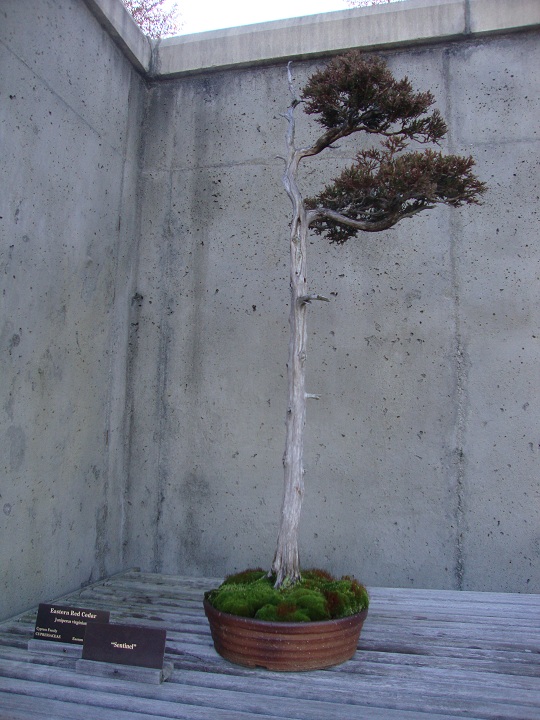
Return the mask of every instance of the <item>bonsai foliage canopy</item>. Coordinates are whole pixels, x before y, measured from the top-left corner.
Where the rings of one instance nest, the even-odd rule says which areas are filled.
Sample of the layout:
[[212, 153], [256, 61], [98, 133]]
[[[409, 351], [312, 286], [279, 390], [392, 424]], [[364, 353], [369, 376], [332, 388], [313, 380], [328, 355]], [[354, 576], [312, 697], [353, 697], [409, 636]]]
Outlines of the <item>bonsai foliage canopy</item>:
[[470, 172], [474, 164], [473, 158], [442, 154], [431, 149], [404, 152], [409, 142], [437, 144], [446, 135], [447, 127], [438, 109], [428, 112], [435, 99], [430, 92], [414, 93], [409, 79], [395, 80], [383, 59], [365, 57], [356, 51], [335, 60], [325, 69], [313, 75], [303, 91], [306, 113], [318, 115], [317, 120], [327, 131], [315, 144], [318, 152], [339, 139], [360, 131], [378, 136], [382, 141], [379, 147], [361, 151], [356, 155], [356, 161], [317, 196], [306, 201], [306, 207], [317, 210], [317, 217], [310, 223], [317, 233], [325, 233], [332, 242], [342, 243], [360, 231], [377, 231], [389, 229], [400, 220], [441, 203], [457, 207], [464, 203], [475, 203], [485, 186]]
[[[277, 587], [296, 583], [300, 578], [298, 543], [298, 527], [304, 491], [303, 442], [307, 399], [317, 397], [305, 391], [306, 329], [307, 306], [314, 300], [328, 300], [323, 295], [308, 292], [306, 264], [307, 237], [310, 229], [334, 243], [342, 244], [362, 232], [376, 232], [390, 229], [400, 221], [441, 204], [456, 207], [466, 204], [477, 204], [486, 187], [473, 173], [474, 158], [447, 154], [434, 149], [445, 136], [447, 127], [439, 111], [431, 108], [435, 100], [431, 92], [415, 92], [407, 78], [397, 81], [383, 59], [356, 51], [334, 58], [325, 68], [313, 73], [299, 97], [294, 90], [289, 63], [289, 85], [292, 101], [287, 113], [287, 156], [283, 182], [293, 206], [290, 241], [290, 278], [291, 298], [289, 322], [290, 330], [288, 369], [288, 405], [286, 417], [286, 443], [284, 457], [284, 490], [279, 535], [271, 571]], [[297, 181], [298, 167], [303, 160], [330, 148], [338, 141], [357, 132], [374, 141], [357, 153], [354, 162], [316, 196], [304, 200]], [[314, 116], [323, 132], [310, 147], [295, 147], [295, 108], [301, 104], [306, 113]], [[407, 150], [410, 143], [414, 143], [415, 149]]]

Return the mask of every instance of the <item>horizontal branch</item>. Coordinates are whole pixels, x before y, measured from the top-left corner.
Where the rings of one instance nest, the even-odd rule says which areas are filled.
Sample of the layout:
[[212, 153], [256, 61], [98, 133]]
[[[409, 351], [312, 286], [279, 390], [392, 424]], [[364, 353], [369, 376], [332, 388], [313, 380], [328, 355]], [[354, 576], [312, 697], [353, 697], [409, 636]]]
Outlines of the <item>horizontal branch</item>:
[[343, 139], [357, 132], [363, 132], [389, 138], [407, 138], [416, 140], [419, 144], [426, 144], [431, 141], [439, 145], [438, 141], [431, 138], [414, 137], [410, 138], [406, 131], [402, 128], [395, 130], [390, 130], [379, 127], [375, 128], [371, 128], [364, 124], [353, 125], [346, 123], [338, 127], [330, 129], [318, 138], [312, 146], [303, 148], [299, 151], [302, 158], [317, 155], [327, 148], [333, 148], [338, 140]]
[[305, 393], [305, 398], [308, 399], [314, 399], [318, 400], [322, 397], [319, 394]]
[[318, 220], [325, 218], [334, 222], [359, 230], [370, 232], [376, 232], [388, 229], [392, 227], [404, 218], [411, 217], [426, 209], [434, 208], [435, 204], [429, 205], [403, 212], [390, 215], [382, 220], [374, 221], [363, 221], [355, 220], [347, 216], [327, 208], [319, 208], [314, 210], [310, 210], [307, 215], [309, 226]]
[[317, 300], [326, 302], [330, 302], [329, 298], [326, 297], [319, 294], [309, 294], [307, 295], [303, 295], [298, 297], [298, 301], [301, 305], [311, 303], [312, 300]]

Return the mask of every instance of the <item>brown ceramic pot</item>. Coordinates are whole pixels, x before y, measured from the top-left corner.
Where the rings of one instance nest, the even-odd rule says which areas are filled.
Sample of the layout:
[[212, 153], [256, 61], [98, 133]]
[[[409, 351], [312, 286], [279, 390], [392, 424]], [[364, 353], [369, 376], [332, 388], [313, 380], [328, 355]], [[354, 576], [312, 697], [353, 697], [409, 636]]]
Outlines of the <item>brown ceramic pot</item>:
[[339, 619], [316, 622], [274, 622], [236, 616], [218, 611], [205, 598], [204, 607], [210, 626], [215, 649], [223, 657], [233, 663], [249, 667], [261, 667], [275, 671], [300, 671], [320, 669], [343, 663], [352, 657], [356, 650], [361, 629], [367, 614], [367, 609], [355, 615]]

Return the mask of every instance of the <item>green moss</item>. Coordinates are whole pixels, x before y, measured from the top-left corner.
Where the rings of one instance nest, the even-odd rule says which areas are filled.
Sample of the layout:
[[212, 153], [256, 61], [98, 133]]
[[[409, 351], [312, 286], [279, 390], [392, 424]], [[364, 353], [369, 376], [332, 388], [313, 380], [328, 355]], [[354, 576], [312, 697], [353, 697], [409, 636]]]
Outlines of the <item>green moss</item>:
[[346, 576], [338, 580], [324, 571], [310, 570], [303, 572], [301, 581], [292, 587], [278, 589], [274, 588], [275, 579], [260, 569], [246, 571], [227, 577], [222, 585], [206, 594], [207, 599], [217, 609], [223, 612], [245, 617], [253, 617], [263, 620], [289, 622], [306, 622], [340, 618], [357, 613], [368, 607], [369, 601], [366, 589], [352, 577]]
[[306, 613], [311, 621], [325, 620], [330, 619], [331, 615], [328, 611], [326, 600], [324, 594], [320, 589], [310, 589], [301, 584], [294, 587], [288, 594], [287, 600], [295, 605]]
[[236, 574], [231, 575], [226, 577], [223, 584], [238, 584], [243, 585], [252, 583], [265, 577], [268, 573], [260, 568], [255, 569], [248, 569]]
[[245, 584], [226, 582], [219, 588], [211, 594], [210, 601], [215, 608], [223, 612], [246, 617], [254, 617], [257, 611], [266, 605], [278, 605], [281, 599], [279, 592], [274, 589], [270, 581], [265, 578]]
[[309, 614], [301, 609], [298, 609], [283, 617], [278, 618], [284, 622], [309, 622], [313, 619], [309, 615]]
[[256, 612], [254, 616], [256, 619], [275, 622], [278, 621], [277, 606], [273, 605], [265, 605]]
[[322, 581], [327, 581], [332, 582], [336, 579], [328, 572], [320, 569], [315, 568], [302, 572], [302, 579], [305, 581], [311, 581], [315, 583]]

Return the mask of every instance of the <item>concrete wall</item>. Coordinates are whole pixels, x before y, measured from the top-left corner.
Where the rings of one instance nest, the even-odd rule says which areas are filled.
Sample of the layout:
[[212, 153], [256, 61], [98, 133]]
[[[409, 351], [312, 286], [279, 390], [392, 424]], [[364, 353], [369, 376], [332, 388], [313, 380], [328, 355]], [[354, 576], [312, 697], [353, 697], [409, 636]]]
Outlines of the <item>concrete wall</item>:
[[136, 191], [140, 121], [138, 116], [143, 80], [80, 0], [41, 0], [37, 3], [3, 0], [0, 4], [0, 139], [0, 247], [1, 289], [0, 302], [0, 618], [121, 569], [125, 383], [128, 318], [136, 253]]
[[[483, 207], [458, 210], [439, 209], [402, 223], [398, 228], [336, 248], [314, 237], [309, 262], [311, 290], [332, 296], [332, 303], [311, 309], [307, 388], [323, 397], [308, 409], [307, 486], [300, 541], [303, 563], [356, 574], [370, 584], [491, 590], [540, 591], [540, 512], [538, 482], [538, 238], [538, 32], [474, 37], [463, 24], [461, 38], [380, 50], [398, 76], [407, 74], [419, 89], [432, 89], [451, 129], [444, 149], [477, 157], [479, 175], [490, 185]], [[157, 571], [219, 575], [247, 565], [269, 566], [273, 552], [281, 497], [288, 288], [287, 253], [289, 202], [281, 186], [285, 123], [281, 115], [289, 103], [285, 60], [270, 64], [158, 81], [150, 88], [141, 181], [141, 244], [138, 285], [140, 296], [136, 353], [133, 362], [134, 395], [130, 474], [129, 561]], [[353, 154], [353, 142], [343, 142], [328, 160], [306, 161], [302, 184], [308, 195]], [[295, 61], [295, 80], [300, 87], [321, 61]], [[314, 138], [316, 130], [304, 117], [299, 124], [299, 144]], [[185, 45], [198, 42], [195, 36], [181, 40], [176, 75], [181, 74]], [[169, 40], [158, 51], [175, 55], [176, 40]]]
[[[370, 584], [540, 592], [538, 328], [538, 33], [540, 5], [532, 0], [518, 0], [510, 15], [503, 0], [419, 0], [292, 21], [152, 43], [140, 35], [117, 0], [1, 0], [0, 9], [1, 268], [0, 367], [0, 617], [12, 614], [98, 577], [132, 565], [163, 572], [221, 575], [246, 565], [270, 565], [280, 506], [286, 384], [289, 202], [280, 184], [288, 90], [285, 61], [293, 57], [295, 80], [300, 87], [326, 54], [350, 46], [349, 27], [359, 45], [382, 53], [398, 76], [406, 73], [419, 89], [432, 89], [451, 129], [444, 149], [474, 155], [489, 190], [482, 207], [454, 211], [439, 209], [337, 249], [314, 237], [309, 262], [311, 288], [333, 299], [309, 313], [308, 389], [323, 396], [309, 408], [306, 455], [307, 489], [301, 535], [302, 563], [353, 573]], [[320, 187], [354, 152], [351, 138], [324, 159], [305, 164], [301, 181], [307, 193]], [[298, 142], [310, 142], [317, 128], [299, 112]]]
[[[506, 33], [540, 25], [540, 4], [535, 0], [427, 0], [407, 0], [400, 2], [333, 12], [164, 39], [157, 43], [151, 64], [152, 72], [162, 78], [226, 68], [251, 67], [260, 64], [326, 55], [358, 47], [366, 49], [421, 45], [467, 37], [481, 37], [487, 34]], [[91, 0], [98, 5], [114, 4], [117, 0]], [[144, 63], [144, 54], [139, 61]]]

